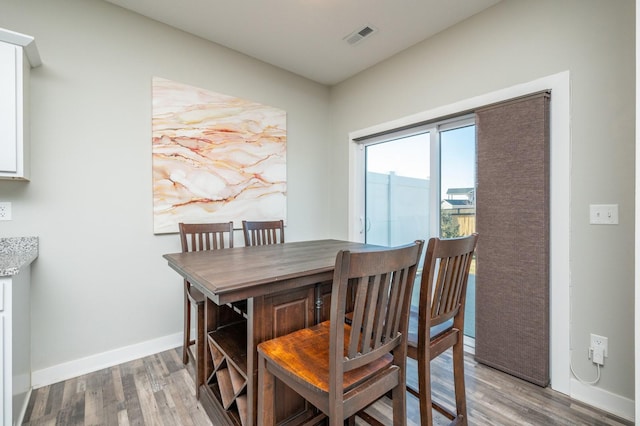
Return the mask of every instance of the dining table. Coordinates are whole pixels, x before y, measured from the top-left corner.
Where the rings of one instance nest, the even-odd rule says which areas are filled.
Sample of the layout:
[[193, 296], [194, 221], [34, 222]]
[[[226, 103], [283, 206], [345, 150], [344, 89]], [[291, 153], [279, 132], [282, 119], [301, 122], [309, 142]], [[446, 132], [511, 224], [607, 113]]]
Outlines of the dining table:
[[[257, 417], [257, 345], [262, 342], [329, 319], [332, 282], [336, 256], [340, 250], [374, 250], [382, 247], [356, 242], [327, 239], [247, 247], [239, 247], [217, 250], [165, 254], [168, 265], [205, 295], [205, 342], [201, 342], [206, 348], [203, 360], [197, 360], [195, 368], [196, 380], [200, 385], [200, 401], [214, 425], [255, 425]], [[290, 389], [279, 383], [275, 386], [276, 398], [276, 418], [278, 422], [299, 423], [316, 415], [316, 409]]]

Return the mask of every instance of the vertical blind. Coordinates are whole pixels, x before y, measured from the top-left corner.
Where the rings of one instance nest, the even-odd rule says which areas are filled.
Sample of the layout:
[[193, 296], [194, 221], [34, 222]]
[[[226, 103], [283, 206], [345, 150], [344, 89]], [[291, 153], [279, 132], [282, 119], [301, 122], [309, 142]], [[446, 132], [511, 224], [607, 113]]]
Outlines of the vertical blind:
[[480, 235], [477, 252], [478, 260], [476, 279], [476, 360], [480, 362], [541, 386], [549, 385], [549, 114], [550, 92], [543, 92], [489, 106], [476, 110], [477, 152], [477, 231]]

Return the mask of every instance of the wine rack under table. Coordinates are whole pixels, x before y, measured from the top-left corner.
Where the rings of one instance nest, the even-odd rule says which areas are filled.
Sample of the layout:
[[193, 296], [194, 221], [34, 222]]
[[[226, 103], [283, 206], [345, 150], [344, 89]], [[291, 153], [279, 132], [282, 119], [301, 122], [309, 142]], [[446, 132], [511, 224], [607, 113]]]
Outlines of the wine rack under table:
[[214, 370], [206, 382], [220, 400], [224, 409], [231, 415], [239, 420], [242, 425], [247, 424], [247, 323], [243, 320], [232, 324], [221, 327], [209, 333], [208, 338], [208, 345]]

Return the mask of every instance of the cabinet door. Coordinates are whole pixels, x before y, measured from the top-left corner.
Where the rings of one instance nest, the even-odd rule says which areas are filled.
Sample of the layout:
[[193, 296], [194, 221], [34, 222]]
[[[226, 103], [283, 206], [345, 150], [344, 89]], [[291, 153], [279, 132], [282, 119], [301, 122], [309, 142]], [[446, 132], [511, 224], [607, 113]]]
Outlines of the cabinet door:
[[[312, 326], [314, 322], [315, 289], [312, 285], [308, 287], [265, 297], [265, 304], [268, 314], [265, 319], [265, 329], [268, 334], [268, 338], [275, 338], [292, 332], [301, 329]], [[294, 418], [310, 411], [312, 407], [300, 396], [277, 380], [275, 387], [276, 399], [276, 418], [280, 421]]]
[[22, 88], [18, 87], [17, 72], [17, 57], [19, 48], [10, 44], [0, 42], [0, 172], [15, 173], [18, 171], [18, 158], [17, 145], [18, 141], [17, 114], [17, 91]]
[[[11, 417], [10, 415], [11, 411], [7, 412], [6, 410], [10, 410], [11, 406], [10, 405], [11, 401], [5, 401], [5, 381], [7, 374], [5, 370], [7, 367], [6, 359], [7, 359], [5, 352], [1, 352], [3, 358], [0, 364], [0, 418], [3, 422], [3, 424], [11, 424]], [[4, 341], [5, 336], [4, 329], [4, 315], [0, 314], [0, 343], [2, 347], [0, 351], [4, 351], [6, 347], [6, 343]], [[2, 283], [0, 283], [0, 287], [2, 287]]]

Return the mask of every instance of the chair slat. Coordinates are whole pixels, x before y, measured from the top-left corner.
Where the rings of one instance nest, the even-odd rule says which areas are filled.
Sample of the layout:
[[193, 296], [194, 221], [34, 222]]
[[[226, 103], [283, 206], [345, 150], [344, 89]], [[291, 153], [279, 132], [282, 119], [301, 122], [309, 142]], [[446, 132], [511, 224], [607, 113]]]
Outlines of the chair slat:
[[382, 283], [382, 287], [379, 292], [379, 299], [377, 305], [378, 309], [383, 309], [387, 312], [382, 313], [377, 318], [375, 326], [375, 332], [374, 341], [377, 349], [381, 344], [381, 343], [387, 341], [388, 319], [389, 312], [395, 310], [395, 305], [391, 303], [390, 294], [393, 290], [391, 277], [385, 274]]
[[376, 343], [372, 340], [374, 337], [374, 327], [376, 326], [376, 322], [378, 310], [378, 296], [381, 285], [381, 276], [372, 276], [368, 278], [367, 294], [366, 298], [365, 313], [363, 321], [362, 334], [362, 343], [359, 352], [364, 354], [369, 352]]
[[351, 328], [350, 341], [347, 354], [348, 359], [356, 356], [359, 351], [359, 336], [363, 326], [363, 321], [366, 304], [366, 293], [367, 287], [365, 282], [364, 284], [365, 279], [361, 277], [356, 277], [353, 281], [355, 300]]

